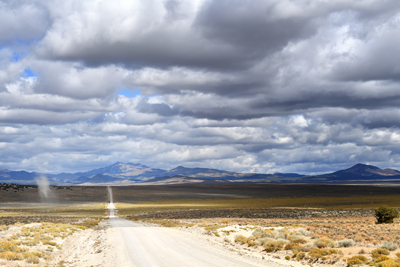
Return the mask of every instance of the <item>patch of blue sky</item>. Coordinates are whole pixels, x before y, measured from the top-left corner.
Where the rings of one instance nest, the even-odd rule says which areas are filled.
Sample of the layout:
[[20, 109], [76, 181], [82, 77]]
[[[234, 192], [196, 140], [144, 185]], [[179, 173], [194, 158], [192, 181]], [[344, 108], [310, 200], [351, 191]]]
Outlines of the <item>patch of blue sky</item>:
[[141, 91], [140, 90], [130, 89], [123, 89], [118, 91], [118, 95], [122, 95], [129, 98], [133, 98], [139, 95], [141, 95]]
[[33, 77], [37, 77], [38, 75], [31, 70], [32, 69], [26, 68], [25, 67], [24, 72], [20, 77], [26, 78]]
[[17, 62], [21, 60], [22, 58], [28, 54], [28, 52], [18, 52], [14, 51], [12, 56], [11, 58], [11, 62]]

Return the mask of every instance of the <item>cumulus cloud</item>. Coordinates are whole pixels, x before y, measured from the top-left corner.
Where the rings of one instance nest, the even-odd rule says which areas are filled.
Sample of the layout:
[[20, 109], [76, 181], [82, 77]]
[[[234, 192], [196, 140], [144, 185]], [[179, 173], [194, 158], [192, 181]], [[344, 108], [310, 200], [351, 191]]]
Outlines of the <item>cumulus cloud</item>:
[[[180, 0], [120, 1], [116, 4], [105, 1], [37, 1], [2, 1], [0, 5], [0, 56], [0, 168], [22, 169], [51, 172], [86, 170], [119, 161], [131, 161], [168, 169], [178, 165], [210, 167], [247, 172], [286, 172], [317, 173], [344, 168], [359, 162], [375, 164], [381, 167], [399, 168], [399, 119], [400, 90], [399, 46], [400, 3], [392, 0], [332, 1], [242, 1], [208, 0], [184, 1]], [[131, 90], [133, 95], [119, 93]]]
[[50, 26], [51, 20], [47, 11], [40, 3], [28, 1], [2, 1], [0, 4], [0, 24], [2, 25], [0, 28], [0, 45], [19, 42], [28, 42], [35, 41], [42, 38], [46, 33], [48, 27]]

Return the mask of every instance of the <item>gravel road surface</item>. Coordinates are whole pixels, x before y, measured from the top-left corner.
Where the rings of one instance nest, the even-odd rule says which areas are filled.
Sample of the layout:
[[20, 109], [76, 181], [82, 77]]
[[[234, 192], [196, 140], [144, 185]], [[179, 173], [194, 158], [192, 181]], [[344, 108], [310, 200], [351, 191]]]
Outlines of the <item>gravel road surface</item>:
[[171, 228], [147, 226], [142, 224], [115, 217], [115, 207], [113, 203], [112, 192], [111, 188], [109, 187], [110, 202], [109, 207], [110, 214], [109, 223], [111, 227], [107, 232], [108, 246], [108, 253], [112, 254], [107, 257], [106, 266], [143, 266], [147, 267], [154, 266], [179, 267], [179, 266], [186, 267], [192, 266], [201, 267], [222, 266], [220, 267], [249, 266], [283, 266], [276, 263], [259, 260], [245, 257], [216, 245], [211, 245], [202, 238], [197, 238], [192, 236], [188, 233]]

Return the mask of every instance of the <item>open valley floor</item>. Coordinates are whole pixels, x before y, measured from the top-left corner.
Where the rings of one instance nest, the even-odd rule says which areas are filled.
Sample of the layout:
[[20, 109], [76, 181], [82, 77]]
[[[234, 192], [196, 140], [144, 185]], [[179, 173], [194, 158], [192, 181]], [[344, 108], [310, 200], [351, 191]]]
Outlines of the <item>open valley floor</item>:
[[[95, 187], [50, 187], [48, 198], [40, 197], [39, 189], [34, 187], [11, 191], [1, 195], [0, 238], [0, 264], [6, 266], [299, 266], [303, 265], [338, 266], [366, 265], [379, 266], [396, 266], [399, 254], [400, 225], [396, 218], [393, 224], [375, 224], [374, 210], [381, 205], [400, 207], [400, 195], [397, 187], [367, 186], [285, 185], [171, 185], [167, 186]], [[7, 194], [14, 196], [6, 201]]]

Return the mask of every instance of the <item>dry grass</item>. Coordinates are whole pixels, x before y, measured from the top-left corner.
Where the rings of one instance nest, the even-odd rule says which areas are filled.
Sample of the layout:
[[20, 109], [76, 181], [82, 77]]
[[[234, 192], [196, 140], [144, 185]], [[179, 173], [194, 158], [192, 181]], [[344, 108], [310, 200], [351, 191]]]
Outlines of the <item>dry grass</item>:
[[[260, 218], [218, 218], [174, 220], [168, 220], [169, 222], [173, 221], [175, 226], [190, 227], [203, 229], [204, 233], [219, 238], [222, 243], [231, 245], [238, 244], [246, 249], [251, 249], [263, 253], [289, 253], [284, 258], [290, 261], [300, 261], [310, 264], [314, 263], [333, 264], [339, 261], [346, 262], [348, 266], [363, 265], [363, 264], [381, 267], [386, 266], [398, 266], [400, 258], [400, 251], [397, 243], [400, 238], [400, 222], [396, 219], [394, 224], [375, 224], [375, 218], [371, 214], [361, 216], [305, 218], [274, 218], [270, 219]], [[241, 229], [250, 231], [251, 236], [246, 236], [235, 233]], [[227, 225], [237, 225], [239, 230], [224, 230]]]
[[363, 196], [343, 197], [320, 197], [308, 198], [304, 197], [292, 198], [247, 198], [239, 199], [235, 198], [213, 199], [188, 199], [161, 201], [144, 201], [133, 204], [125, 203], [117, 203], [118, 214], [122, 216], [139, 214], [146, 212], [175, 211], [179, 210], [200, 209], [208, 210], [211, 209], [248, 208], [268, 208], [285, 207], [308, 208], [341, 209], [377, 208], [381, 205], [396, 206], [400, 206], [400, 196], [395, 195], [391, 196], [372, 196], [367, 198]]
[[[91, 218], [81, 219], [78, 224], [60, 224], [47, 222], [24, 225], [20, 223], [8, 226], [8, 230], [5, 230], [4, 238], [0, 242], [0, 259], [11, 261], [26, 261], [27, 263], [34, 264], [43, 263], [51, 259], [51, 254], [55, 251], [62, 250], [62, 243], [65, 238], [73, 234], [74, 232], [83, 230], [98, 224], [100, 220], [96, 220]], [[0, 262], [1, 265], [4, 262]]]
[[72, 224], [83, 219], [90, 218], [96, 221], [106, 218], [105, 203], [95, 203], [93, 204], [69, 205], [63, 205], [43, 207], [40, 206], [36, 207], [28, 207], [24, 208], [18, 207], [11, 207], [3, 208], [0, 213], [0, 232], [7, 228], [9, 225], [13, 225], [17, 223], [25, 224], [45, 222]]

